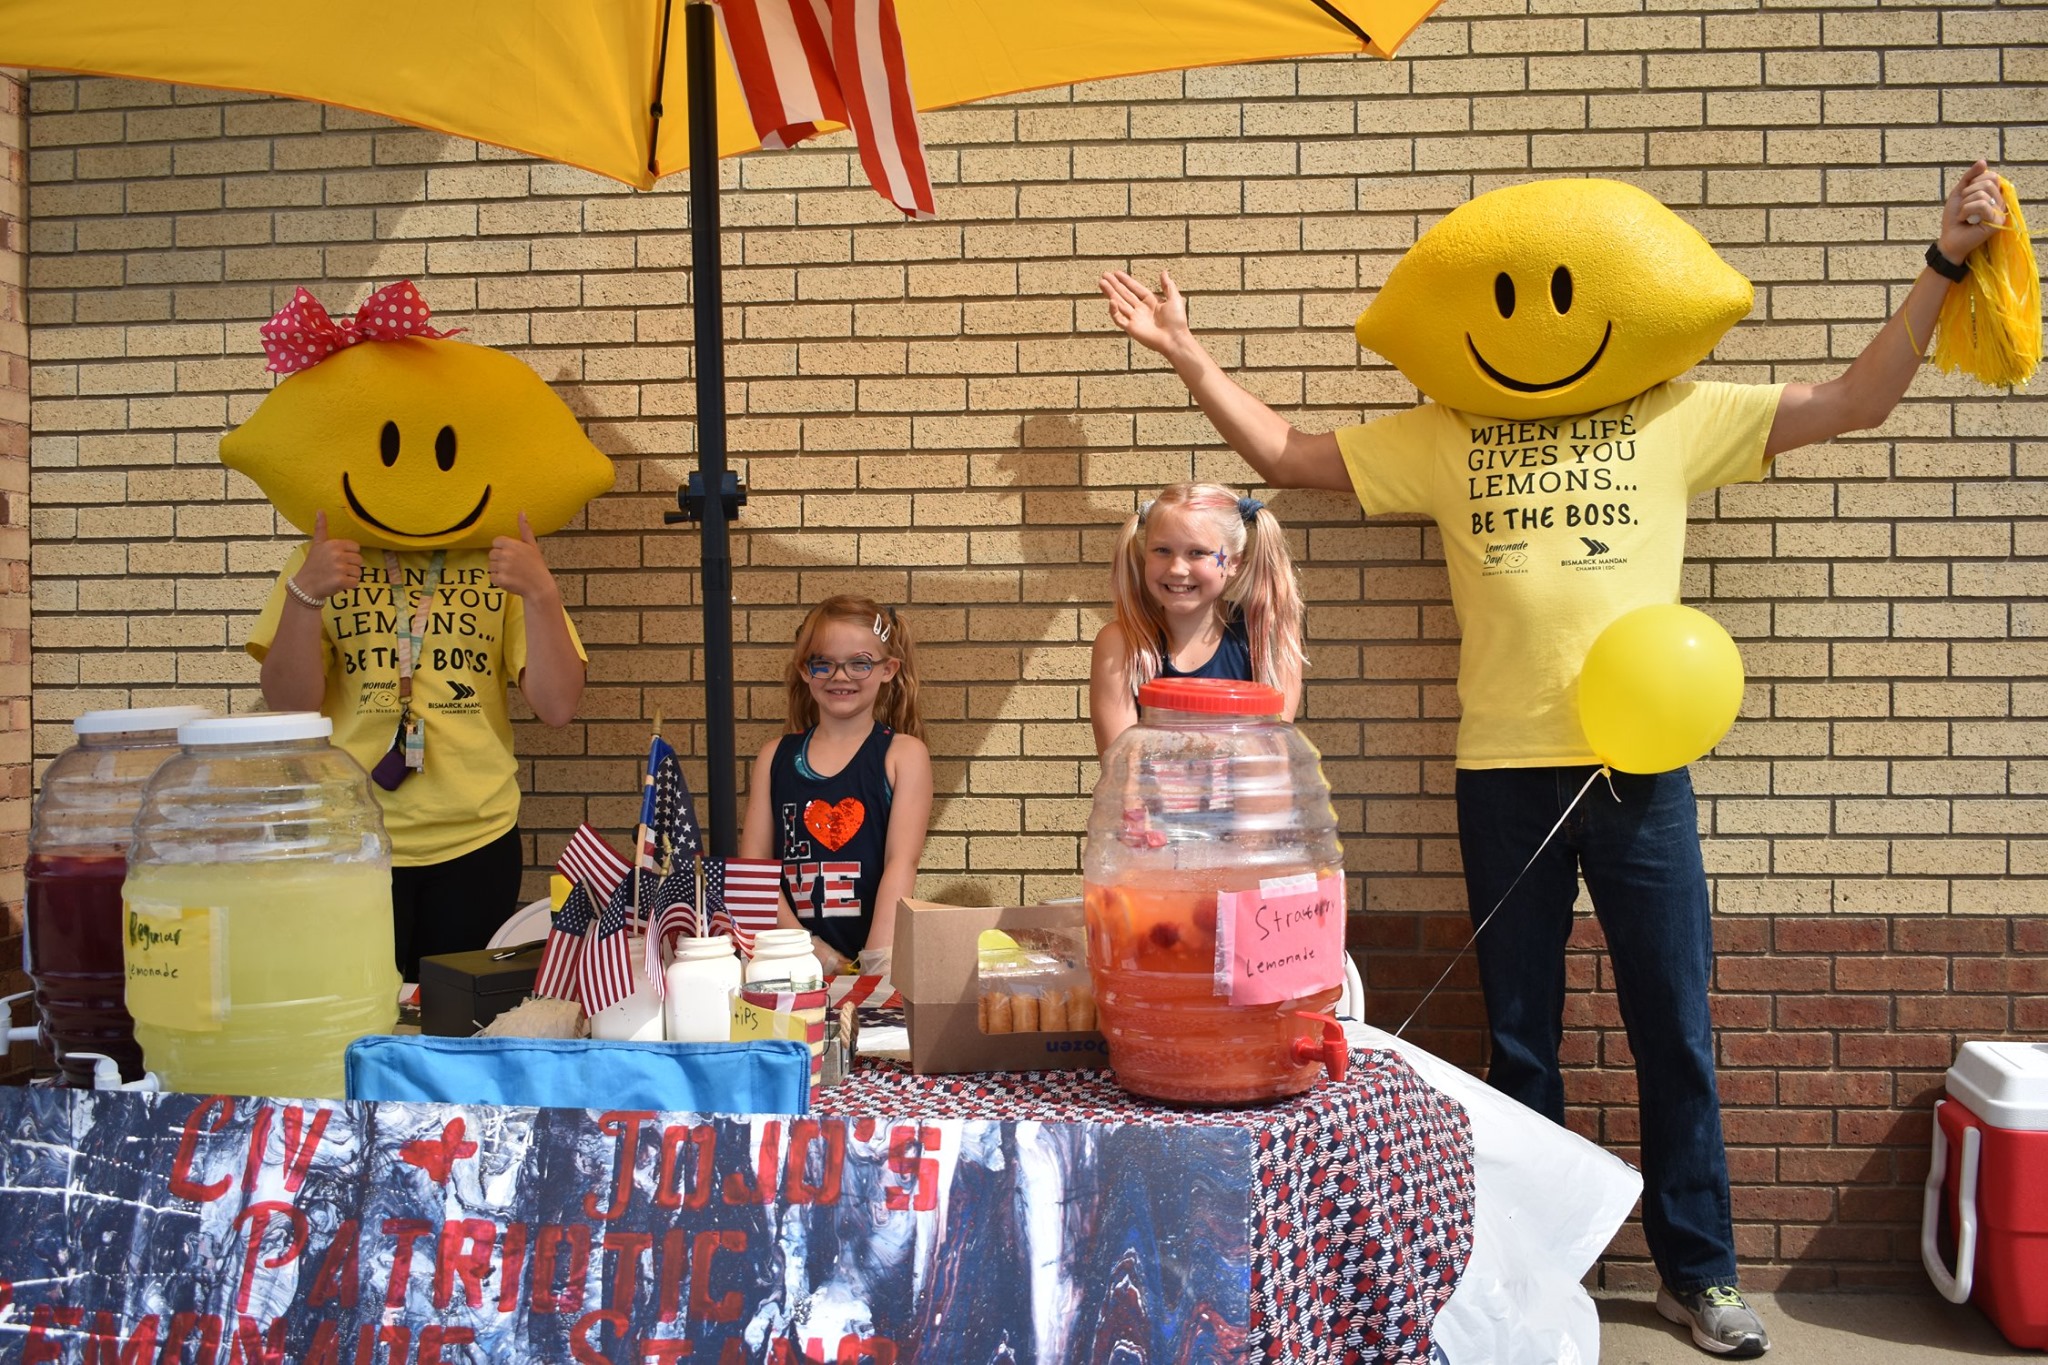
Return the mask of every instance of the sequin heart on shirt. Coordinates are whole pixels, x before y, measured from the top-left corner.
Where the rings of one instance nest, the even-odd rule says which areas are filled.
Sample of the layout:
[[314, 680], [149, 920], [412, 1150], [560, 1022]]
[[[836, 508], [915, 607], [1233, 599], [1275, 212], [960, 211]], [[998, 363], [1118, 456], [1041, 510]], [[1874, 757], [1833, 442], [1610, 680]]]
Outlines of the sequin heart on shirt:
[[864, 823], [865, 809], [863, 803], [855, 797], [842, 798], [836, 805], [813, 799], [804, 810], [804, 823], [809, 832], [830, 850], [837, 851], [856, 835]]

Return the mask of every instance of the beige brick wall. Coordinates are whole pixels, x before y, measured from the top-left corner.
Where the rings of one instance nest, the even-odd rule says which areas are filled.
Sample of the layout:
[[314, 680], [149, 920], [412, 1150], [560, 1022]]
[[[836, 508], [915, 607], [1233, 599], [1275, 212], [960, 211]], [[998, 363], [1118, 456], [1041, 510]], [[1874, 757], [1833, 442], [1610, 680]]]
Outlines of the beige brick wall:
[[[22, 882], [31, 777], [29, 730], [29, 623], [27, 514], [29, 413], [28, 347], [26, 293], [26, 196], [27, 188], [26, 85], [21, 72], [0, 68], [0, 997], [27, 988], [20, 966]], [[0, 1050], [0, 1080], [18, 1075], [32, 1054], [26, 1045]]]
[[[1351, 341], [1349, 325], [1415, 235], [1471, 194], [1532, 175], [1600, 173], [1638, 182], [1673, 206], [1758, 284], [1757, 309], [1702, 370], [1754, 382], [1832, 376], [1861, 348], [1916, 271], [1948, 175], [1979, 153], [2001, 161], [2024, 191], [2048, 192], [2048, 77], [2042, 8], [1837, 5], [1641, 12], [1628, 0], [1453, 0], [1394, 62], [1333, 60], [1150, 76], [929, 115], [941, 219], [905, 226], [860, 181], [844, 143], [724, 166], [731, 435], [754, 492], [734, 539], [744, 753], [778, 729], [777, 671], [802, 604], [850, 587], [902, 604], [920, 632], [940, 795], [921, 892], [970, 900], [1071, 893], [1093, 769], [1083, 690], [1114, 525], [1162, 481], [1246, 478], [1161, 366], [1109, 330], [1092, 282], [1104, 267], [1174, 268], [1222, 362], [1303, 426], [1325, 429], [1412, 401], [1411, 387]], [[660, 524], [692, 459], [687, 212], [680, 179], [651, 194], [364, 116], [241, 96], [89, 79], [39, 78], [30, 87], [35, 753], [52, 755], [78, 710], [171, 699], [254, 707], [257, 675], [238, 647], [288, 544], [268, 506], [216, 463], [216, 439], [267, 391], [255, 328], [300, 282], [351, 308], [372, 283], [414, 276], [441, 317], [532, 362], [619, 462], [619, 486], [549, 548], [594, 659], [581, 721], [565, 730], [520, 729], [536, 862], [582, 817], [618, 832], [631, 820], [646, 718], [660, 709], [685, 752], [700, 753], [694, 534]], [[1857, 1283], [1906, 1274], [1906, 1197], [1926, 1092], [1965, 1031], [2048, 1031], [2037, 982], [1988, 985], [1968, 1023], [1937, 1021], [1912, 1002], [1965, 986], [1960, 954], [2041, 956], [2048, 868], [2048, 407], [1928, 372], [1883, 431], [1785, 457], [1775, 480], [1700, 500], [1684, 589], [1742, 642], [1751, 678], [1741, 724], [1697, 774], [1725, 943], [1768, 964], [1806, 942], [1819, 972], [1724, 978], [1730, 1101], [1754, 1114], [1736, 1133], [1745, 1255]], [[1456, 638], [1435, 531], [1407, 521], [1362, 521], [1346, 497], [1288, 492], [1271, 499], [1296, 544], [1312, 609], [1306, 727], [1325, 754], [1356, 875], [1377, 1016], [1397, 1020], [1463, 930], [1450, 792]], [[1611, 996], [1574, 997], [1574, 1122], [1625, 1149], [1633, 1139]], [[1767, 1058], [1743, 1044], [1796, 1029], [1794, 1000], [1861, 988], [1876, 1012], [1813, 1025], [1811, 1046]], [[1425, 1021], [1444, 1052], [1478, 1062], [1468, 972]], [[1868, 1084], [1828, 1101], [1784, 1078], [1853, 1068]], [[1850, 1044], [1927, 1029], [1905, 1054]], [[1574, 979], [1591, 988], [1605, 966], [1590, 947]]]

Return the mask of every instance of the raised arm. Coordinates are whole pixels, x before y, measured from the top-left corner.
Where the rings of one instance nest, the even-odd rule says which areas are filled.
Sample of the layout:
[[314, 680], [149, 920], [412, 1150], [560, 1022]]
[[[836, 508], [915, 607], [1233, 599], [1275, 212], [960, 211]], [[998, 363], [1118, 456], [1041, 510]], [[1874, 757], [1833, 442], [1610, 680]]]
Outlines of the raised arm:
[[1188, 325], [1184, 300], [1168, 273], [1161, 272], [1161, 292], [1157, 294], [1125, 271], [1113, 271], [1101, 277], [1098, 285], [1108, 301], [1111, 320], [1133, 340], [1166, 358], [1219, 434], [1270, 486], [1352, 491], [1352, 484], [1334, 435], [1303, 433], [1228, 376], [1195, 340]]
[[[1786, 387], [1767, 441], [1767, 457], [1853, 431], [1882, 426], [1905, 393], [1921, 363], [1952, 282], [1929, 266], [1923, 268], [1904, 302], [1841, 376], [1819, 384], [1792, 383]], [[1948, 261], [1959, 265], [2005, 223], [2004, 208], [1996, 174], [1980, 159], [1962, 176], [1943, 204], [1937, 248]]]
[[518, 516], [518, 537], [497, 536], [488, 555], [493, 584], [520, 597], [524, 605], [527, 643], [526, 663], [516, 682], [538, 718], [552, 727], [564, 727], [572, 721], [585, 683], [587, 669], [571, 635], [560, 592], [523, 510]]
[[261, 661], [260, 680], [265, 706], [276, 711], [318, 711], [324, 702], [326, 680], [323, 653], [323, 614], [319, 604], [335, 593], [360, 583], [363, 562], [358, 542], [346, 539], [329, 539], [325, 511], [316, 512], [314, 532], [307, 554], [288, 585], [275, 632]]

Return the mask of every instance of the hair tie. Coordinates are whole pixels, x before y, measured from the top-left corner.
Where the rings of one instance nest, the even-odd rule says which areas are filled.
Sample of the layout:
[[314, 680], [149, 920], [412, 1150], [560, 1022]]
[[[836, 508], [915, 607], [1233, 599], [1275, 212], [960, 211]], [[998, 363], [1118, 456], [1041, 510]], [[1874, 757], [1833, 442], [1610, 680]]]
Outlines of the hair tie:
[[1138, 504], [1136, 512], [1136, 519], [1141, 524], [1146, 522], [1155, 505], [1155, 499], [1146, 499]]
[[1264, 509], [1265, 505], [1262, 501], [1254, 497], [1247, 496], [1237, 499], [1237, 510], [1242, 520], [1248, 523], [1254, 520], [1258, 512]]

